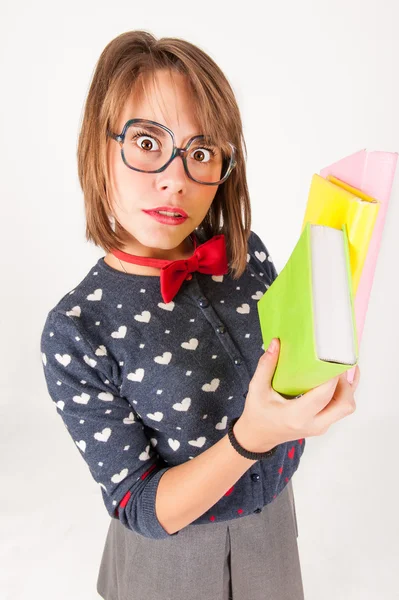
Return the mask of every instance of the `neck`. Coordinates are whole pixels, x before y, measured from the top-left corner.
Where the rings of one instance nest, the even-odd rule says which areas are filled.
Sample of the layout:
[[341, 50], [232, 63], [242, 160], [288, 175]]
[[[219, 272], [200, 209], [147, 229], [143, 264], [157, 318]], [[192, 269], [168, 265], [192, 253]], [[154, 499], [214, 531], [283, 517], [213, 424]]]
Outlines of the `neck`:
[[164, 260], [176, 260], [188, 258], [193, 254], [196, 244], [193, 239], [195, 235], [194, 231], [176, 247], [171, 249], [165, 249], [154, 247], [146, 246], [142, 244], [135, 239], [126, 240], [122, 247], [119, 249], [128, 254], [145, 258]]
[[[168, 252], [167, 258], [164, 250], [156, 248], [151, 248], [141, 245], [139, 249], [132, 248], [131, 244], [123, 246], [122, 251], [130, 256], [145, 259], [164, 261], [171, 261], [190, 258], [193, 254], [195, 249], [199, 243], [190, 236], [183, 241], [180, 246]], [[127, 260], [123, 260], [123, 257], [117, 257], [111, 250], [104, 258], [104, 262], [115, 269], [129, 274], [133, 274], [153, 276], [159, 276], [160, 270], [163, 264], [157, 265], [136, 264]], [[195, 236], [195, 231], [190, 235]]]

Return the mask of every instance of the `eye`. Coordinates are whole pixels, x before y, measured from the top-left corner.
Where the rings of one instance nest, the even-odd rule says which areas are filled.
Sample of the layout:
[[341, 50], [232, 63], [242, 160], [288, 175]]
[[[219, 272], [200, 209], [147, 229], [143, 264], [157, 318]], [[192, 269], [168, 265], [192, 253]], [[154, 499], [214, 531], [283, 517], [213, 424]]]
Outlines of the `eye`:
[[216, 153], [211, 147], [202, 146], [197, 148], [192, 152], [192, 156], [196, 162], [200, 162], [207, 163], [215, 157]]
[[138, 148], [142, 151], [146, 152], [159, 150], [160, 148], [157, 140], [148, 134], [144, 132], [138, 132], [131, 136], [131, 140], [132, 142], [136, 141]]

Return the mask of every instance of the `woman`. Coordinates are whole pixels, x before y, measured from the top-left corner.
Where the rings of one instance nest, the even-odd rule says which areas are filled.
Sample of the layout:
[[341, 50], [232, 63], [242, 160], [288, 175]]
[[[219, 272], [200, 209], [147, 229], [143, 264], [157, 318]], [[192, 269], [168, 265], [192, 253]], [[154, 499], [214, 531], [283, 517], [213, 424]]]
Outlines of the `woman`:
[[342, 416], [343, 405], [354, 409], [353, 395], [359, 375], [351, 388], [345, 377], [336, 378], [295, 400], [285, 399], [270, 387], [280, 348], [264, 353], [256, 303], [278, 275], [265, 245], [251, 228], [251, 211], [246, 179], [242, 123], [234, 94], [225, 76], [206, 52], [184, 40], [172, 38], [157, 39], [147, 32], [131, 30], [110, 41], [99, 58], [87, 98], [78, 147], [78, 165], [86, 212], [86, 238], [106, 251], [84, 278], [49, 311], [41, 339], [44, 372], [50, 396], [102, 493], [104, 504], [111, 518], [96, 587], [105, 600], [187, 600], [299, 599], [304, 598], [297, 544], [297, 526], [291, 478], [298, 467], [307, 435], [319, 435]]

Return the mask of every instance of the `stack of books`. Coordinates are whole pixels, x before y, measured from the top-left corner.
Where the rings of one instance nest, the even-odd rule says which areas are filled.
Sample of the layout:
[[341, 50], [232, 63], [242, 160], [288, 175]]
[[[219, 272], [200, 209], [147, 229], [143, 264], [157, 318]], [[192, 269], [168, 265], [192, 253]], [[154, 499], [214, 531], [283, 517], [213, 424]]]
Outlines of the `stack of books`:
[[312, 178], [300, 236], [286, 264], [267, 291], [257, 303], [260, 325], [265, 349], [273, 337], [280, 338], [280, 352], [272, 383], [274, 389], [286, 397], [296, 397], [346, 371], [348, 381], [352, 382], [356, 365], [388, 207], [391, 198], [399, 193], [398, 153], [377, 151], [369, 152], [364, 149], [323, 169]]

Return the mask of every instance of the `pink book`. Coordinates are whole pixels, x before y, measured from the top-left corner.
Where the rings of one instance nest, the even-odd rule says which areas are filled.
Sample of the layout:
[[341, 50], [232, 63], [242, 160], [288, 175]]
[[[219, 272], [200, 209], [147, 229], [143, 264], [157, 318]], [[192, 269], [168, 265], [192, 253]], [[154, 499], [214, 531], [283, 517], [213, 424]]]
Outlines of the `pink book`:
[[[380, 246], [390, 197], [399, 193], [399, 174], [396, 169], [399, 153], [379, 151], [369, 151], [363, 149], [321, 170], [320, 175], [325, 178], [330, 174], [380, 201], [381, 205], [373, 231], [355, 298], [355, 313], [359, 348], [363, 330]], [[347, 380], [352, 383], [355, 371], [355, 367], [347, 371]]]

